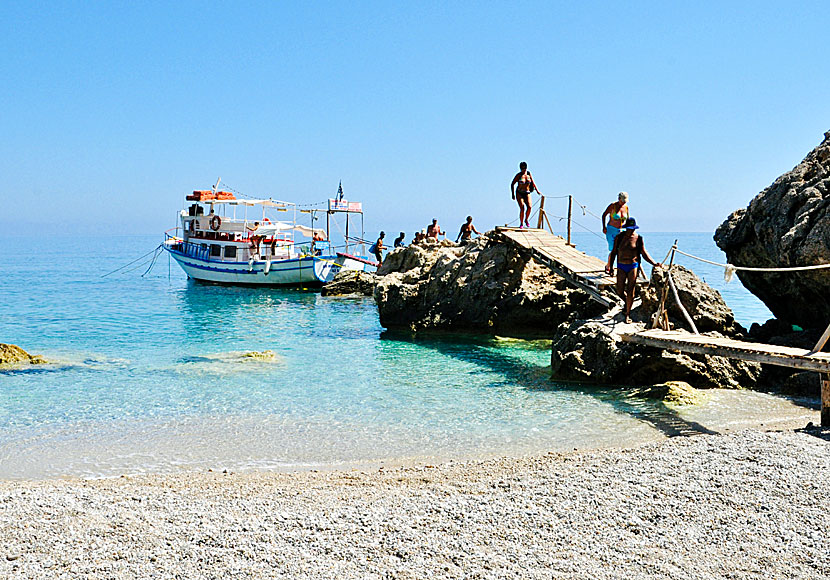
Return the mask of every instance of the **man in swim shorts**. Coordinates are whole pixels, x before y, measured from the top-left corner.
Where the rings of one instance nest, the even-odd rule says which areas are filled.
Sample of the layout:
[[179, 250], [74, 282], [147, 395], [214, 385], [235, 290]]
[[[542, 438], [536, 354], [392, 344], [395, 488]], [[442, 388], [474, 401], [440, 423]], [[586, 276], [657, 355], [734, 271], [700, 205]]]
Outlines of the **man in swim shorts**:
[[625, 322], [631, 323], [630, 312], [632, 307], [638, 272], [642, 258], [655, 267], [661, 267], [661, 263], [656, 263], [647, 252], [644, 246], [643, 238], [634, 231], [639, 228], [634, 218], [628, 217], [623, 225], [623, 230], [615, 239], [613, 248], [609, 256], [605, 271], [610, 274], [613, 268], [614, 258], [618, 259], [616, 291], [625, 302]]
[[372, 252], [376, 258], [378, 263], [381, 264], [383, 260], [382, 252], [385, 248], [383, 241], [385, 235], [385, 231], [381, 231], [377, 240], [370, 248], [370, 252]]

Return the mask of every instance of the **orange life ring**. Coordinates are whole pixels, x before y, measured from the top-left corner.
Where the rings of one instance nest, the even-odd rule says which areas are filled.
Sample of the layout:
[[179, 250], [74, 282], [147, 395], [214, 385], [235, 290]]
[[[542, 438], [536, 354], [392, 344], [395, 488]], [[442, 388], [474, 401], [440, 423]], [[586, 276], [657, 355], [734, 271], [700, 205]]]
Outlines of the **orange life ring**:
[[210, 222], [210, 226], [212, 230], [217, 231], [221, 226], [221, 220], [220, 216], [216, 215], [215, 215], [211, 218]]
[[270, 220], [268, 218], [264, 218], [263, 221], [263, 223], [270, 223]]

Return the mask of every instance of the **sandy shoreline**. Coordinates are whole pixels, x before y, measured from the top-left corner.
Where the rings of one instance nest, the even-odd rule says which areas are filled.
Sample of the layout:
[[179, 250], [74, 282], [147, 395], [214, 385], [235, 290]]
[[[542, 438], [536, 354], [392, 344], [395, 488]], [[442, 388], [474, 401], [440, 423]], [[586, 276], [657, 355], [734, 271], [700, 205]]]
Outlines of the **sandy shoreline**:
[[679, 437], [639, 447], [359, 472], [285, 473], [205, 473], [108, 479], [0, 482], [0, 578], [220, 578], [235, 577], [422, 578], [428, 576], [470, 578], [536, 577], [541, 578], [815, 578], [830, 575], [830, 446], [828, 433], [744, 431], [727, 435]]

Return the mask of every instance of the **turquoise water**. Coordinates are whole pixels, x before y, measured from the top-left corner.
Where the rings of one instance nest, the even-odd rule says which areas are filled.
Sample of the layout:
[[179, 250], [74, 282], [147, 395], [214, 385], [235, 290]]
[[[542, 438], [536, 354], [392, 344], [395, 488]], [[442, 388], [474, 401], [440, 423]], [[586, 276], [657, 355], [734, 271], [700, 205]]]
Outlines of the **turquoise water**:
[[[66, 237], [42, 241], [35, 247], [22, 237], [1, 239], [5, 261], [0, 283], [0, 342], [14, 343], [50, 359], [54, 364], [0, 374], [0, 478], [114, 475], [187, 469], [302, 469], [402, 463], [638, 443], [682, 430], [716, 430], [748, 421], [774, 420], [809, 413], [788, 401], [754, 393], [712, 393], [709, 404], [685, 411], [629, 399], [614, 390], [552, 383], [549, 379], [549, 343], [462, 336], [418, 338], [381, 329], [372, 299], [326, 298], [313, 291], [222, 287], [193, 283], [162, 254], [151, 273], [142, 277], [146, 265], [102, 278], [107, 272], [151, 250], [160, 240], [155, 236], [132, 237]], [[723, 291], [743, 322], [766, 319], [763, 308], [734, 282]], [[653, 255], [664, 254], [672, 240], [654, 235], [647, 237]], [[245, 352], [273, 350], [273, 360], [257, 360], [243, 356]], [[708, 238], [693, 236], [703, 253]], [[755, 416], [734, 412], [750, 406]]]

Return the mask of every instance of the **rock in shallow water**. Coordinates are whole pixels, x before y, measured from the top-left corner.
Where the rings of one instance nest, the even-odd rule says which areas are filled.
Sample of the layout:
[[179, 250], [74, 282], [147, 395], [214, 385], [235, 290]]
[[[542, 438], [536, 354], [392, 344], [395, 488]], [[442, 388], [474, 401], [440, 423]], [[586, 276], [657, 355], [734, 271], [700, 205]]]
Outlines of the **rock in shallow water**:
[[[826, 132], [824, 141], [793, 169], [780, 177], [752, 200], [747, 208], [736, 211], [717, 228], [714, 238], [716, 243], [726, 254], [729, 264], [757, 267], [780, 267], [814, 265], [830, 263], [830, 132]], [[799, 272], [771, 273], [737, 272], [738, 276], [745, 287], [763, 301], [776, 317], [807, 328], [824, 327], [830, 322], [830, 269]]]
[[632, 391], [632, 395], [636, 397], [661, 400], [670, 403], [687, 405], [696, 404], [700, 398], [696, 389], [689, 384], [683, 381], [669, 381], [664, 383]]
[[12, 366], [32, 364], [44, 364], [48, 362], [39, 355], [31, 355], [18, 346], [11, 344], [0, 343], [0, 365], [5, 366]]
[[557, 328], [552, 341], [551, 370], [554, 379], [579, 381], [615, 385], [649, 385], [671, 381], [684, 381], [698, 388], [747, 388], [755, 386], [760, 372], [760, 365], [756, 363], [730, 360], [722, 357], [676, 353], [636, 344], [620, 342], [620, 332], [631, 332], [641, 329], [643, 325], [621, 325], [608, 318], [564, 323]]
[[354, 270], [342, 270], [334, 277], [332, 281], [324, 285], [321, 291], [321, 296], [333, 296], [356, 295], [372, 296], [377, 282], [377, 277], [374, 273]]

